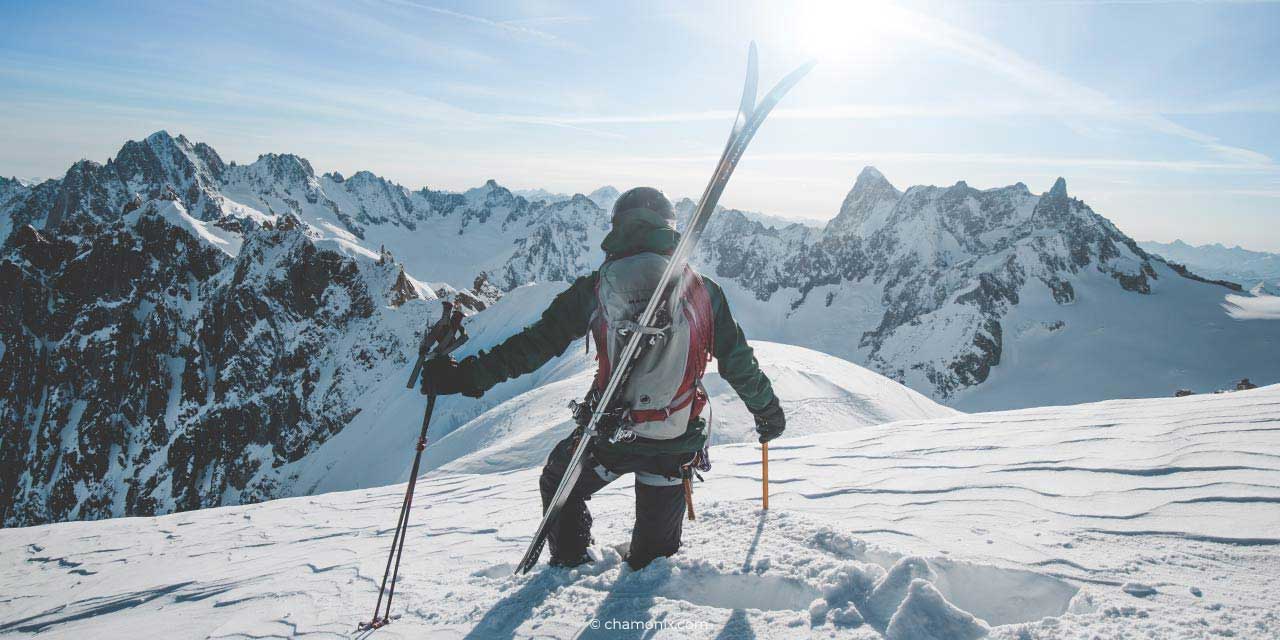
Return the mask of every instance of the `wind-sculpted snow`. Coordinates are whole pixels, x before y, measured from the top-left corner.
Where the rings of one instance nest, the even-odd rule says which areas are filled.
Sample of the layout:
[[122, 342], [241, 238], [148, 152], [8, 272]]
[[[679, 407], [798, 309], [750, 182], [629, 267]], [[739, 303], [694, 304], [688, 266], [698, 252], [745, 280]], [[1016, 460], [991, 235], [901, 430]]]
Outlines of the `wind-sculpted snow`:
[[[527, 577], [510, 573], [538, 517], [537, 469], [472, 475], [430, 472], [420, 480], [390, 626], [362, 638], [888, 638], [894, 640], [1156, 638], [1273, 638], [1280, 634], [1280, 580], [1277, 576], [1280, 484], [1280, 385], [1245, 392], [902, 421], [776, 441], [771, 448], [771, 510], [759, 511], [759, 447], [747, 444], [714, 447], [714, 470], [694, 488], [698, 520], [685, 523], [685, 548], [639, 572], [628, 570], [614, 547], [627, 541], [634, 503], [628, 480], [621, 480], [592, 499], [600, 560], [574, 571], [540, 567]], [[53, 638], [350, 637], [372, 610], [404, 485], [163, 516], [0, 530], [0, 634]], [[818, 431], [805, 417], [796, 429]]]
[[1224, 305], [1230, 316], [1238, 320], [1280, 320], [1280, 296], [1260, 294], [1251, 297], [1243, 296], [1228, 296]]

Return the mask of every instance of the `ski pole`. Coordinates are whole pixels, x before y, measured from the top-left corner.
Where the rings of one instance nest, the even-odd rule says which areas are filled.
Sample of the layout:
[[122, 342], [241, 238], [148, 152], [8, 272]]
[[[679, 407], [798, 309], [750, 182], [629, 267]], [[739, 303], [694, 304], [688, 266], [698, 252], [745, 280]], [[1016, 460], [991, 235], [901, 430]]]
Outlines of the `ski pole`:
[[768, 442], [761, 444], [762, 464], [762, 486], [763, 510], [768, 510], [769, 506], [768, 471]]
[[[427, 443], [427, 436], [437, 394], [429, 393], [420, 433], [415, 448], [415, 455], [387, 561], [372, 620], [358, 624], [359, 631], [376, 629], [390, 623], [390, 612], [401, 559], [407, 536], [408, 519], [412, 504], [422, 455]], [[442, 316], [424, 335], [419, 347], [418, 359], [412, 372], [407, 387], [411, 389], [415, 387], [425, 362], [428, 358], [446, 355], [464, 344], [468, 337], [461, 323], [463, 318], [461, 310], [445, 300]], [[382, 606], [384, 592], [387, 596], [385, 611]], [[390, 578], [390, 589], [388, 590], [388, 578]]]
[[395, 564], [388, 593], [386, 609], [383, 618], [384, 624], [388, 622], [402, 555], [408, 526], [408, 516], [411, 510], [421, 457], [426, 445], [426, 436], [437, 396], [433, 393], [428, 395], [428, 403], [424, 415], [421, 435], [416, 448], [416, 452], [404, 503], [402, 509], [404, 513], [403, 520], [403, 528], [400, 536], [399, 547], [395, 555]]

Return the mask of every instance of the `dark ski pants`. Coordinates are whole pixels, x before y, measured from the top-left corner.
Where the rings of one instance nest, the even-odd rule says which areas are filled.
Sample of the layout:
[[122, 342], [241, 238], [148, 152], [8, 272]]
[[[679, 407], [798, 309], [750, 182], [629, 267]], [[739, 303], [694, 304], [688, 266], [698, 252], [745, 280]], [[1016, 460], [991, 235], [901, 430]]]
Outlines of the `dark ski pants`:
[[[684, 510], [684, 491], [680, 474], [682, 465], [693, 457], [689, 454], [677, 454], [646, 456], [599, 451], [592, 447], [585, 456], [582, 471], [556, 522], [549, 527], [548, 538], [552, 561], [574, 561], [582, 557], [591, 542], [590, 529], [593, 521], [585, 501], [613, 480], [627, 473], [635, 473], [636, 515], [627, 562], [634, 569], [642, 568], [658, 557], [674, 555], [680, 548]], [[576, 444], [574, 435], [556, 445], [549, 456], [540, 478], [540, 489], [544, 511], [565, 473]]]

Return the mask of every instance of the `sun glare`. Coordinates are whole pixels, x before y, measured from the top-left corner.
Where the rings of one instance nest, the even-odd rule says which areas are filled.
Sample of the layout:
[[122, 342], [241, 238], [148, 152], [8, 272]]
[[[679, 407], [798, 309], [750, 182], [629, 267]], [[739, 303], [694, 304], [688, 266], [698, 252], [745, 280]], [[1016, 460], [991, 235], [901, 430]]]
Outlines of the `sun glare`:
[[814, 0], [788, 4], [777, 24], [783, 32], [783, 37], [799, 51], [818, 59], [824, 64], [839, 64], [855, 57], [869, 54], [881, 49], [886, 45], [884, 34], [898, 27], [901, 17], [892, 5], [884, 2], [865, 2], [830, 0]]

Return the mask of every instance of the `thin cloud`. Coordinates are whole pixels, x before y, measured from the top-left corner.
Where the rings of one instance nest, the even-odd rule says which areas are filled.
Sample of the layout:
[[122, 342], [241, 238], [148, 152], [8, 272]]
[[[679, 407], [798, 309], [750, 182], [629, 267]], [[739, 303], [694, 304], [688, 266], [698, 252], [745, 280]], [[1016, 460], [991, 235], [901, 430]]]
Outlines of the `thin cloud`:
[[[751, 155], [752, 162], [772, 162], [795, 163], [801, 161], [831, 163], [866, 162], [870, 159], [880, 162], [900, 162], [930, 164], [944, 163], [999, 166], [1018, 168], [1030, 166], [1057, 168], [1069, 167], [1190, 172], [1210, 171], [1267, 173], [1278, 172], [1280, 168], [1249, 163], [1202, 160], [1185, 161], [1157, 159], [1014, 154], [925, 152], [859, 151], [855, 152], [838, 152], [755, 153]], [[661, 165], [682, 164], [707, 164], [715, 161], [718, 157], [707, 153], [675, 156], [628, 156], [628, 161]]]
[[382, 0], [389, 4], [416, 9], [487, 27], [501, 32], [544, 45], [580, 53], [586, 52], [580, 46], [563, 40], [553, 34], [527, 26], [511, 20], [500, 21], [444, 8], [424, 4], [410, 0]]
[[471, 49], [453, 44], [443, 44], [423, 37], [419, 34], [362, 12], [348, 10], [336, 5], [298, 3], [299, 13], [303, 18], [316, 17], [327, 14], [324, 24], [341, 24], [343, 29], [360, 34], [365, 37], [349, 39], [341, 39], [334, 41], [368, 49], [377, 49], [392, 45], [421, 56], [424, 59], [447, 59], [470, 65], [494, 64], [498, 62], [490, 56]]
[[1014, 80], [1023, 86], [1039, 92], [1059, 102], [1070, 110], [1072, 103], [1082, 105], [1086, 113], [1099, 117], [1126, 119], [1150, 129], [1200, 144], [1215, 154], [1235, 160], [1245, 159], [1264, 164], [1275, 164], [1270, 157], [1252, 150], [1226, 144], [1219, 139], [1178, 124], [1159, 114], [1134, 115], [1133, 111], [1100, 91], [1076, 82], [1023, 58], [1011, 50], [983, 37], [922, 14], [894, 6], [890, 11], [899, 12], [900, 18], [894, 23], [912, 25], [906, 32], [914, 35], [922, 41], [949, 49]]

